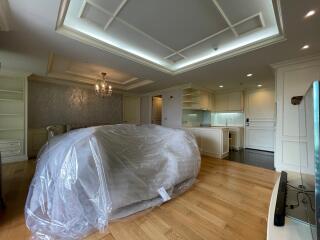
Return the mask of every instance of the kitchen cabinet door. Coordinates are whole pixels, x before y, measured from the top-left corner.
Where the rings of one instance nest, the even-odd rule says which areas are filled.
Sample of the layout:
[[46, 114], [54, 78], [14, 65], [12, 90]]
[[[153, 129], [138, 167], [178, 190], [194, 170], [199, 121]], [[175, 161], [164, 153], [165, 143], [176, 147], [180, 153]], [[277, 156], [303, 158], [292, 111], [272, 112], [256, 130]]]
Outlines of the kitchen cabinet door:
[[201, 152], [201, 132], [200, 134], [201, 129], [191, 129], [190, 131], [192, 132], [196, 139], [197, 144], [198, 144], [199, 149]]
[[243, 111], [243, 97], [242, 92], [233, 92], [228, 94], [228, 111]]
[[216, 94], [214, 97], [214, 105], [215, 103], [214, 111], [217, 112], [221, 112], [228, 111], [228, 96], [225, 94]]
[[201, 147], [203, 152], [208, 154], [209, 153], [214, 154], [220, 152], [219, 146], [221, 145], [220, 140], [219, 138], [218, 140], [218, 135], [213, 133], [211, 130], [207, 129], [204, 129], [200, 131], [201, 139]]
[[210, 97], [208, 92], [202, 91], [200, 93], [200, 103], [199, 101], [200, 109], [203, 110], [209, 110], [210, 108]]
[[217, 94], [214, 97], [215, 102], [215, 106], [214, 111], [217, 112], [222, 112], [239, 111], [243, 111], [243, 96], [242, 92], [231, 92], [233, 93]]

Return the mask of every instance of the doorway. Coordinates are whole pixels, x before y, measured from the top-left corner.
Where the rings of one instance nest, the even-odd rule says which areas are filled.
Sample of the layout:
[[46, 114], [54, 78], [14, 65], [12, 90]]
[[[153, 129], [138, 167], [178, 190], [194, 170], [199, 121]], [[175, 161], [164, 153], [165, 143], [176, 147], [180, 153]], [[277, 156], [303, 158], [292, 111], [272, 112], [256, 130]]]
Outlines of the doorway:
[[161, 95], [157, 95], [159, 96], [153, 96], [152, 99], [152, 124], [161, 125], [162, 125], [162, 108], [163, 100]]
[[246, 93], [246, 111], [245, 134], [245, 148], [274, 152], [274, 143], [275, 121], [275, 102], [274, 89], [260, 89], [258, 90], [248, 90]]

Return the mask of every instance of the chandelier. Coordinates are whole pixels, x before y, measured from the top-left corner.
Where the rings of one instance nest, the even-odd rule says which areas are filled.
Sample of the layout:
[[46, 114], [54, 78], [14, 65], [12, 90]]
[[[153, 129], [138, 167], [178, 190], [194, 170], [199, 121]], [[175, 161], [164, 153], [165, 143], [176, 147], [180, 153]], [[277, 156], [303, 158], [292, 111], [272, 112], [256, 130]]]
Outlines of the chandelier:
[[106, 74], [107, 73], [103, 72], [101, 73], [102, 77], [101, 79], [97, 79], [95, 86], [95, 91], [97, 96], [99, 96], [103, 98], [107, 96], [111, 96], [112, 94], [112, 87], [111, 85], [107, 83], [107, 79]]

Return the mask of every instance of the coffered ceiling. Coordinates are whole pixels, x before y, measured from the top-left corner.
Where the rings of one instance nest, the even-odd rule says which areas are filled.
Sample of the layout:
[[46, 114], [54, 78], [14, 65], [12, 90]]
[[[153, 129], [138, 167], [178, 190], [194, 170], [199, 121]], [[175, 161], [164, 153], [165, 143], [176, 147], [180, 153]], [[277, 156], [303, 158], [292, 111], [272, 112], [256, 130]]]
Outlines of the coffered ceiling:
[[203, 0], [199, 1], [189, 0], [69, 0], [62, 0], [57, 26], [58, 32], [82, 42], [116, 54], [164, 72], [172, 74], [177, 74], [248, 51], [283, 40], [282, 24], [277, 5], [273, 6], [272, 0]]
[[141, 79], [119, 70], [101, 65], [84, 62], [80, 62], [76, 60], [63, 57], [52, 53], [53, 54], [49, 54], [47, 75], [48, 77], [58, 79], [84, 83], [89, 84], [95, 84], [96, 80], [101, 78], [100, 72], [104, 72], [107, 73], [107, 81], [111, 83], [114, 88], [122, 90], [129, 90], [149, 84], [153, 82], [153, 81], [145, 79]]
[[[121, 0], [93, 0], [83, 7], [81, 19], [79, 15], [83, 1], [78, 0], [79, 8], [73, 21], [79, 21], [79, 27], [88, 26], [86, 34], [66, 25], [68, 12], [74, 0], [0, 0], [0, 69], [13, 69], [29, 72], [42, 77], [61, 74], [65, 80], [93, 82], [101, 71], [116, 71], [112, 78], [125, 82], [135, 77], [142, 81], [149, 80], [154, 82], [129, 89], [130, 93], [144, 93], [188, 83], [217, 91], [236, 89], [256, 88], [258, 84], [264, 86], [274, 86], [274, 74], [269, 64], [320, 53], [320, 0], [310, 0], [269, 0], [216, 0], [232, 25], [250, 16], [259, 16], [253, 26], [259, 26], [263, 21], [265, 26], [257, 29], [267, 29], [276, 18], [279, 34], [258, 42], [224, 53], [219, 52], [228, 44], [232, 46], [231, 38], [240, 39], [259, 33], [259, 30], [245, 33], [236, 26], [232, 27], [240, 35], [237, 37], [213, 1], [205, 0], [127, 0], [115, 17], [106, 19], [102, 7], [113, 13], [121, 6]], [[229, 28], [211, 40], [220, 39], [209, 44], [205, 41], [181, 54], [189, 59], [201, 53], [201, 46], [205, 46], [213, 53], [220, 53], [215, 57], [192, 64], [177, 71], [170, 68], [181, 63], [186, 59], [179, 60], [179, 54], [172, 56], [176, 63], [163, 59], [173, 52], [163, 46], [163, 44], [176, 51], [208, 37], [224, 28]], [[110, 37], [116, 43], [121, 44], [122, 49], [99, 40], [96, 36], [90, 36], [92, 29], [97, 29], [97, 33], [108, 34], [114, 32]], [[126, 49], [132, 49], [141, 53], [147, 56], [154, 56], [167, 63], [165, 67], [128, 52]], [[48, 60], [54, 52], [54, 58], [52, 69], [48, 71]], [[70, 68], [56, 66], [64, 61], [72, 63]], [[98, 14], [91, 14], [94, 10], [102, 12], [102, 17], [106, 22], [102, 22]], [[309, 18], [304, 17], [311, 10], [315, 10], [315, 15]], [[281, 33], [287, 39], [274, 44], [273, 40], [281, 39]], [[116, 26], [122, 26], [126, 31], [116, 31]], [[111, 18], [113, 19], [105, 31], [104, 28]], [[302, 50], [302, 46], [309, 45], [308, 49]], [[139, 33], [143, 34], [141, 38], [135, 37]], [[252, 77], [247, 77], [247, 73], [253, 73]], [[282, 22], [283, 18], [284, 33], [282, 33]], [[281, 11], [277, 10], [281, 1]], [[149, 46], [148, 38], [152, 44], [158, 44]], [[79, 74], [90, 77], [78, 77]], [[94, 7], [101, 4], [101, 8]], [[218, 46], [218, 51], [213, 50]]]

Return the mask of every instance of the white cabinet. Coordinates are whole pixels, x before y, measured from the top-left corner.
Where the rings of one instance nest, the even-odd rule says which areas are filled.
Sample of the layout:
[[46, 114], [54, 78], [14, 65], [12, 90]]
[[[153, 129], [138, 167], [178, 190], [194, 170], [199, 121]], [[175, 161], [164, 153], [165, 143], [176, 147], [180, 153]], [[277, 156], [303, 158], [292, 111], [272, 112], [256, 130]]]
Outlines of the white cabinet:
[[196, 139], [196, 141], [198, 145], [200, 152], [202, 152], [201, 137], [201, 130], [200, 132], [199, 128], [188, 128], [189, 131], [191, 131]]
[[243, 111], [243, 96], [242, 92], [233, 92], [228, 94], [228, 110], [231, 111]]
[[201, 154], [209, 156], [216, 158], [223, 158], [229, 155], [229, 132], [228, 128], [207, 128], [203, 127], [205, 128], [188, 128], [188, 130], [192, 132], [196, 139]]
[[244, 142], [244, 128], [242, 127], [227, 127], [229, 128], [229, 132], [231, 136], [230, 143], [230, 149], [239, 150], [243, 148]]
[[22, 154], [23, 148], [23, 144], [22, 140], [13, 140], [7, 139], [9, 140], [0, 139], [0, 148], [1, 156], [5, 158], [8, 157], [12, 157], [17, 156]]
[[27, 75], [18, 73], [1, 71], [0, 76], [0, 150], [3, 162], [12, 162], [16, 161], [27, 160], [27, 143], [26, 139], [27, 131]]
[[[222, 145], [221, 138], [221, 131], [218, 132], [214, 130], [208, 129], [202, 129], [200, 130], [201, 134], [201, 142], [202, 150], [203, 154], [208, 155], [212, 155], [215, 157], [222, 158], [220, 149]], [[218, 156], [215, 155], [220, 155]]]
[[214, 97], [214, 109], [212, 109], [216, 112], [222, 112], [239, 111], [243, 111], [243, 93], [238, 91], [237, 92], [223, 93], [215, 94]]
[[214, 96], [214, 112], [219, 112], [228, 111], [228, 96], [224, 94], [217, 94], [215, 95]]
[[205, 110], [212, 110], [212, 102], [213, 104], [212, 94], [206, 91], [201, 90], [192, 88], [185, 88], [187, 89], [183, 89], [183, 109]]

